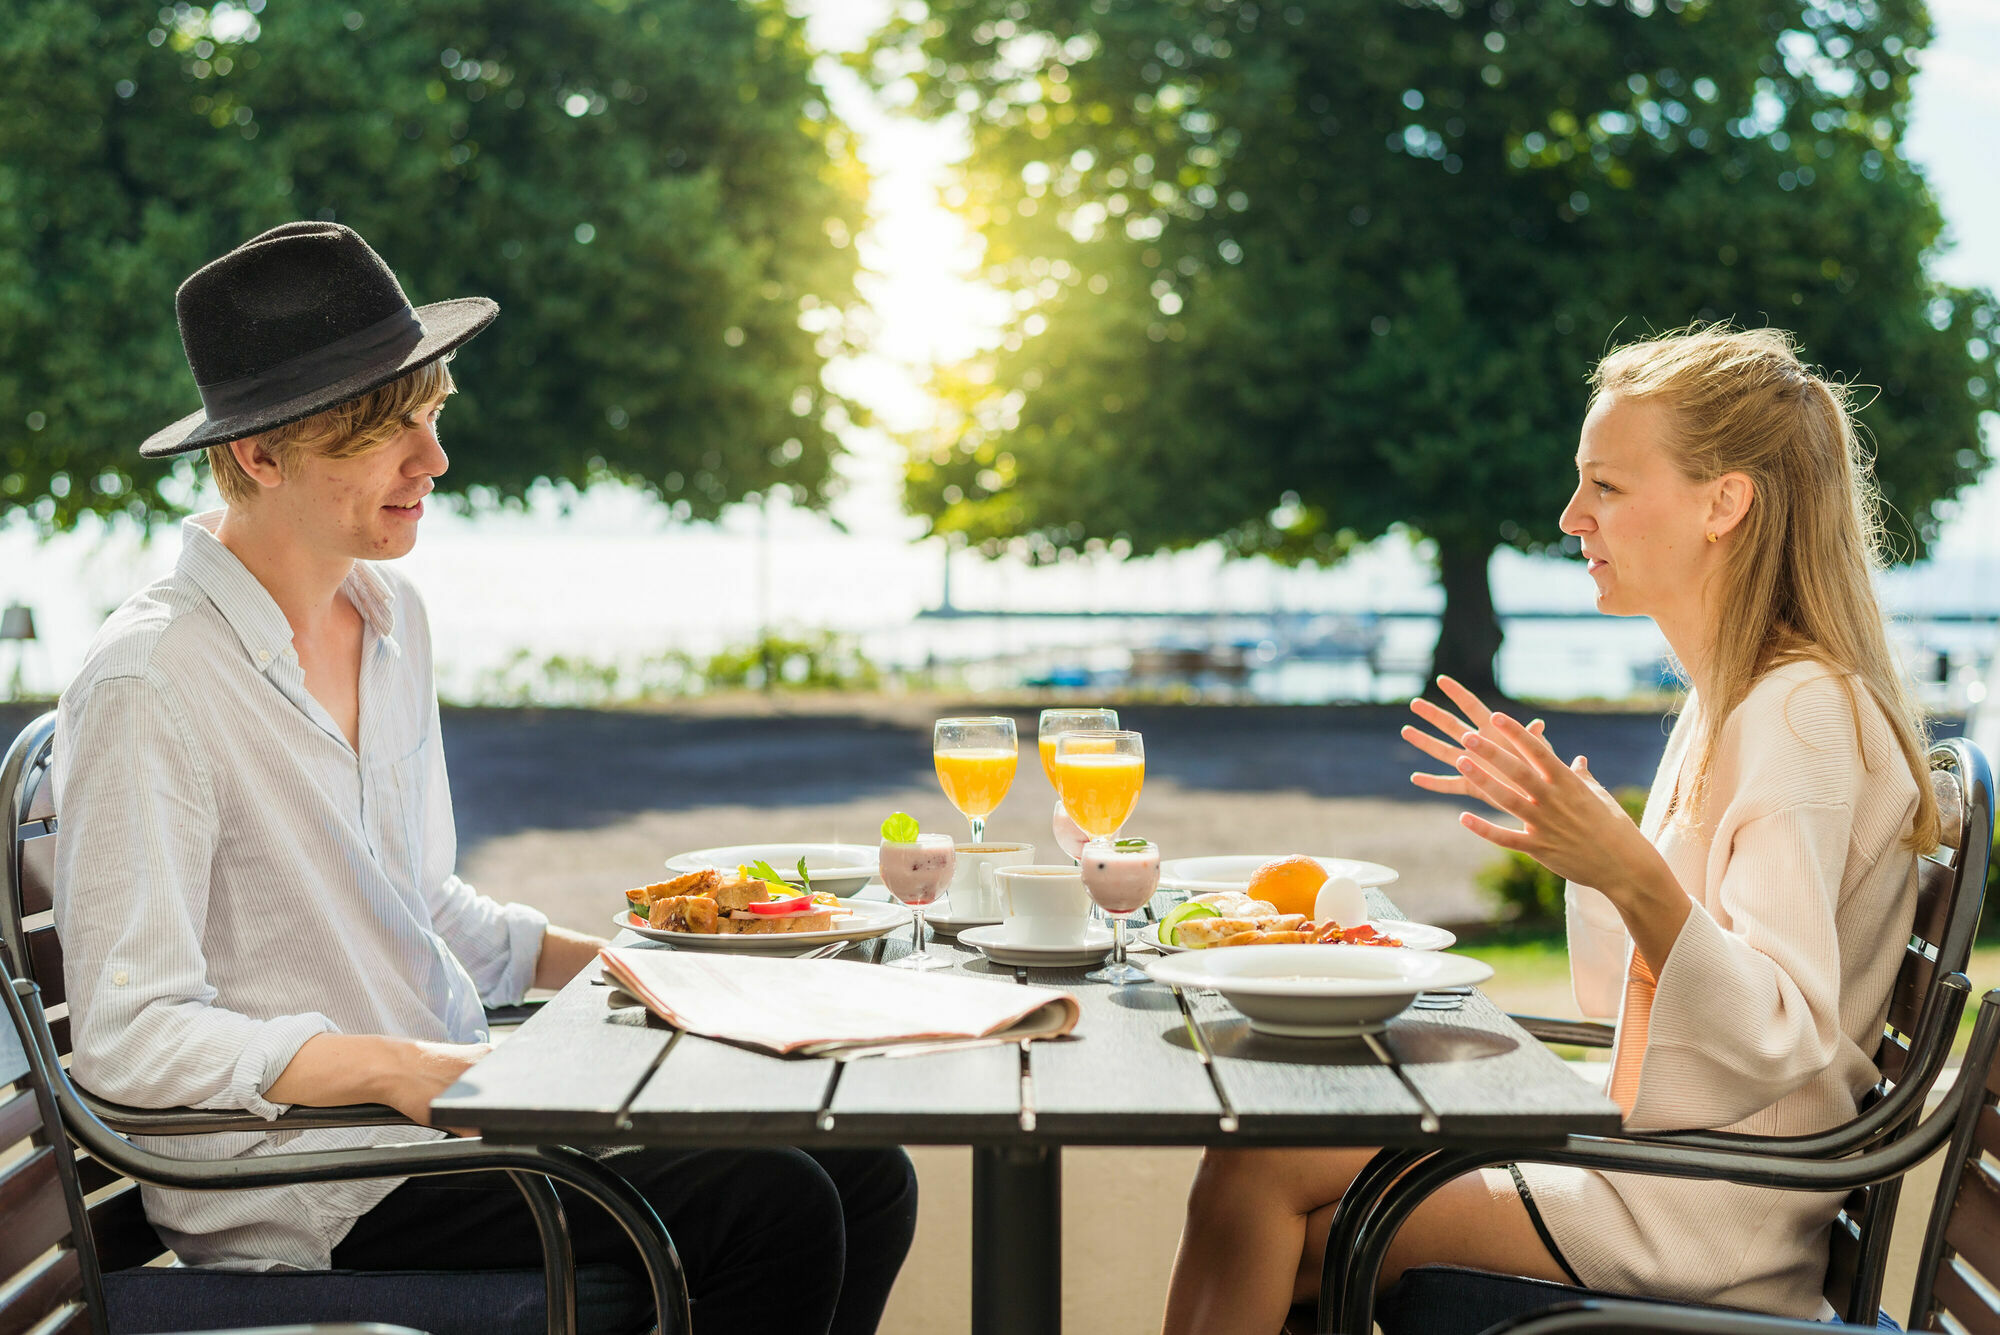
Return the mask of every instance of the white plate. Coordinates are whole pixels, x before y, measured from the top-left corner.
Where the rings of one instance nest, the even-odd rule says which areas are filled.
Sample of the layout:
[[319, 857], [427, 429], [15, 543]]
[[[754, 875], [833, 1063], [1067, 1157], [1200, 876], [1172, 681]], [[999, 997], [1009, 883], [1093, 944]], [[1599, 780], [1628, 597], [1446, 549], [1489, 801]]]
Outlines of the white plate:
[[[1160, 884], [1164, 888], [1186, 890], [1192, 895], [1225, 891], [1243, 891], [1257, 868], [1285, 854], [1239, 854], [1170, 859], [1161, 864]], [[1382, 864], [1338, 857], [1313, 855], [1313, 859], [1326, 869], [1328, 877], [1344, 875], [1352, 878], [1363, 888], [1377, 888], [1391, 884], [1400, 877], [1397, 871]]]
[[911, 922], [911, 911], [901, 904], [849, 899], [840, 902], [854, 916], [829, 929], [819, 931], [746, 935], [678, 932], [655, 928], [624, 910], [614, 914], [613, 924], [647, 938], [687, 949], [781, 954], [838, 941], [860, 941], [879, 937]]
[[796, 865], [803, 856], [814, 887], [845, 899], [861, 889], [878, 873], [878, 847], [835, 843], [777, 843], [709, 848], [679, 854], [666, 860], [667, 869], [677, 874], [711, 868], [727, 871], [762, 860], [767, 862], [784, 877], [796, 883]]
[[1030, 945], [1015, 941], [1008, 926], [1002, 923], [994, 926], [971, 928], [959, 934], [959, 942], [978, 949], [995, 963], [1033, 967], [1074, 967], [1095, 963], [1108, 956], [1113, 944], [1112, 932], [1094, 925], [1087, 927], [1083, 944], [1054, 946]]
[[1492, 967], [1462, 955], [1346, 945], [1303, 945], [1187, 951], [1146, 962], [1145, 969], [1155, 980], [1179, 987], [1212, 988], [1249, 1019], [1252, 1029], [1285, 1037], [1339, 1037], [1377, 1031], [1427, 989], [1478, 985], [1492, 976]]
[[[1428, 952], [1448, 949], [1457, 942], [1455, 934], [1444, 928], [1402, 920], [1372, 919], [1368, 923], [1382, 934], [1396, 938], [1408, 949]], [[1166, 955], [1184, 952], [1188, 947], [1162, 942], [1158, 936], [1158, 923], [1150, 923], [1139, 934], [1139, 939]]]

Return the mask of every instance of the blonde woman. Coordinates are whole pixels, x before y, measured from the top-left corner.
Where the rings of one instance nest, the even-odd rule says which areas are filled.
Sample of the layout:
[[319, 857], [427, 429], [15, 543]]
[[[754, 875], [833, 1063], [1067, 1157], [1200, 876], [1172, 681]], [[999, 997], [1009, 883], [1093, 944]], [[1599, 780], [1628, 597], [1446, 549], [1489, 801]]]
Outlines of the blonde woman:
[[[1419, 788], [1479, 799], [1522, 828], [1464, 813], [1464, 828], [1498, 846], [1527, 853], [1566, 879], [1571, 971], [1583, 1011], [1619, 1017], [1609, 1089], [1633, 1130], [1712, 1127], [1764, 1134], [1806, 1134], [1847, 1120], [1878, 1073], [1871, 1060], [1914, 909], [1918, 850], [1935, 844], [1939, 814], [1927, 777], [1925, 724], [1901, 681], [1870, 581], [1878, 554], [1877, 501], [1843, 388], [1806, 369], [1785, 333], [1707, 328], [1624, 347], [1599, 364], [1577, 454], [1578, 486], [1560, 521], [1582, 544], [1600, 612], [1655, 619], [1693, 687], [1668, 742], [1640, 825], [1628, 819], [1578, 756], [1565, 765], [1540, 735], [1444, 679], [1463, 717], [1419, 700], [1412, 706], [1443, 738], [1409, 727], [1404, 738], [1453, 772], [1412, 775]], [[1445, 1263], [1800, 1317], [1828, 1316], [1821, 1293], [1836, 1197], [1525, 1164], [1464, 1176], [1421, 1206], [1396, 1240], [1382, 1282], [1419, 1263]], [[1370, 1150], [1210, 1151], [1195, 1180], [1168, 1301], [1166, 1331], [1272, 1335], [1292, 1301], [1315, 1293], [1332, 1210]]]

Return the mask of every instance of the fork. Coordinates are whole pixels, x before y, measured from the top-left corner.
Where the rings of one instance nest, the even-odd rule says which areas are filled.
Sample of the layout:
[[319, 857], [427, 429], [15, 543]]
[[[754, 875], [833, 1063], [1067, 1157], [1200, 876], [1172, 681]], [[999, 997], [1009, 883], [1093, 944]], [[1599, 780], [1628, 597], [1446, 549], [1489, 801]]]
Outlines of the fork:
[[840, 953], [853, 943], [849, 941], [843, 940], [818, 947], [794, 958], [805, 959], [820, 959], [832, 957]]

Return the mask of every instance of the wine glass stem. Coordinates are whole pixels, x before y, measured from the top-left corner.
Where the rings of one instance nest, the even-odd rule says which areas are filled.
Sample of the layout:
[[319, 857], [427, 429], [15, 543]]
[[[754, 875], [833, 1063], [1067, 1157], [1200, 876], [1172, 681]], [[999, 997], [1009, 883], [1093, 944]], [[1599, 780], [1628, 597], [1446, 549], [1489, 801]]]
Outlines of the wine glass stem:
[[914, 954], [920, 958], [927, 957], [927, 938], [925, 930], [925, 909], [921, 906], [913, 906], [915, 939], [914, 944]]
[[968, 816], [971, 834], [971, 842], [975, 845], [982, 844], [986, 821], [984, 816]]
[[1114, 971], [1122, 970], [1126, 963], [1126, 951], [1125, 932], [1126, 920], [1124, 914], [1111, 915], [1114, 931], [1114, 942], [1112, 958], [1112, 967]]

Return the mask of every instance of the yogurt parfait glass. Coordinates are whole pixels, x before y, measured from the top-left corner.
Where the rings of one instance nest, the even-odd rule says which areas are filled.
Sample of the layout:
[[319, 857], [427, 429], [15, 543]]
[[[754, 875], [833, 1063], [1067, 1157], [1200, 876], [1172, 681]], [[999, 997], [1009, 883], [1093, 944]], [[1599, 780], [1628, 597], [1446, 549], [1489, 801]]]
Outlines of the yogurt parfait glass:
[[953, 967], [951, 959], [929, 955], [924, 910], [947, 892], [953, 879], [957, 859], [954, 837], [943, 833], [923, 833], [906, 842], [883, 838], [879, 848], [879, 874], [885, 886], [896, 899], [912, 908], [914, 915], [914, 948], [912, 953], [888, 963], [885, 967], [922, 970]]
[[1086, 892], [1111, 919], [1114, 931], [1113, 953], [1105, 966], [1085, 975], [1086, 979], [1119, 985], [1147, 981], [1149, 975], [1126, 960], [1126, 917], [1142, 910], [1156, 892], [1160, 874], [1160, 849], [1149, 840], [1096, 838], [1084, 845], [1080, 859], [1080, 869]]

